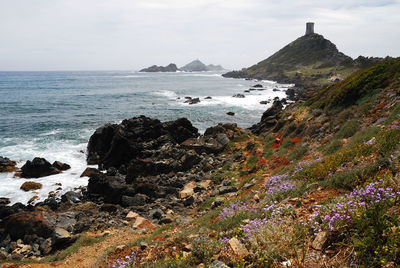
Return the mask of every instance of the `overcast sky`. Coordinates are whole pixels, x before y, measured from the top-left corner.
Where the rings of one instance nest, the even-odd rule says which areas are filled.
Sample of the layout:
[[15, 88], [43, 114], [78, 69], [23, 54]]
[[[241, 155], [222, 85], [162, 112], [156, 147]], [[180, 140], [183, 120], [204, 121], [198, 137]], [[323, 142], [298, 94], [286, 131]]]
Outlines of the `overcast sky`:
[[340, 51], [354, 58], [360, 55], [369, 56], [400, 56], [400, 0], [225, 0], [0, 0], [0, 70], [135, 70], [155, 64], [164, 65], [174, 61], [179, 67], [197, 58], [206, 63], [222, 64], [225, 68], [236, 69], [249, 66], [266, 58], [288, 43], [304, 34], [306, 21], [316, 22], [315, 31], [335, 43]]

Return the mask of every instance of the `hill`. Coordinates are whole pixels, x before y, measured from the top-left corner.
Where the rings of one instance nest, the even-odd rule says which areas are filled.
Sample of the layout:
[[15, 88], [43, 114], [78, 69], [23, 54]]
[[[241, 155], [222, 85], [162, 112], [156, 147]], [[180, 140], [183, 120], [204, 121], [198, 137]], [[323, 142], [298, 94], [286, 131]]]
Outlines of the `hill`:
[[323, 86], [346, 77], [355, 71], [377, 63], [383, 59], [360, 57], [355, 60], [341, 52], [337, 48], [335, 44], [316, 33], [311, 33], [300, 37], [266, 59], [248, 68], [237, 71], [227, 72], [223, 77], [242, 78], [266, 79], [286, 83], [293, 83], [300, 86], [312, 87], [315, 86]]

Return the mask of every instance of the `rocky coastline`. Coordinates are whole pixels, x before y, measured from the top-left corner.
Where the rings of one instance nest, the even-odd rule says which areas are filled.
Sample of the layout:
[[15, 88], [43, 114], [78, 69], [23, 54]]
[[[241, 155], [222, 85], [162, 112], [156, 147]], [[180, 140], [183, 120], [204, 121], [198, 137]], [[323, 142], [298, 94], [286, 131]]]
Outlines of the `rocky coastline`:
[[[34, 205], [17, 203], [10, 206], [8, 198], [2, 198], [0, 205], [0, 259], [20, 260], [25, 259], [38, 259], [67, 247], [79, 238], [82, 232], [89, 230], [101, 230], [112, 227], [119, 228], [129, 225], [127, 220], [132, 213], [139, 215], [147, 229], [171, 222], [177, 217], [184, 216], [186, 212], [212, 195], [237, 191], [237, 188], [212, 181], [210, 176], [213, 171], [223, 166], [227, 160], [219, 154], [229, 145], [230, 141], [248, 132], [232, 124], [221, 124], [207, 129], [204, 135], [200, 135], [195, 127], [185, 117], [174, 121], [164, 122], [143, 116], [125, 120], [120, 124], [107, 124], [97, 129], [90, 138], [87, 149], [87, 163], [98, 165], [99, 169], [89, 168], [84, 172], [90, 178], [88, 185], [79, 191], [70, 191], [58, 198], [50, 193], [47, 199]], [[63, 168], [68, 168], [67, 164], [59, 163], [50, 164], [44, 159], [36, 158], [23, 166], [22, 173], [37, 177], [59, 172]], [[1, 170], [10, 171], [16, 165], [12, 160], [1, 157]]]

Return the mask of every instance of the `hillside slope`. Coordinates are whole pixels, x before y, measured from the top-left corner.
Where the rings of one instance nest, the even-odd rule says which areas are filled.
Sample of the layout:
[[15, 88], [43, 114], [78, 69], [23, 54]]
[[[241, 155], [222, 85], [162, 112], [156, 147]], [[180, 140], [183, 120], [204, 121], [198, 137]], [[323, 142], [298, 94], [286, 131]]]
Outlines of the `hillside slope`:
[[339, 51], [335, 44], [318, 34], [310, 34], [300, 37], [266, 59], [248, 68], [245, 68], [239, 71], [235, 71], [229, 72], [223, 75], [224, 77], [239, 78], [267, 79], [287, 83], [293, 83], [299, 86], [311, 87], [316, 86], [323, 86], [346, 77], [355, 71], [368, 66], [378, 63], [381, 59], [360, 57], [355, 60]]

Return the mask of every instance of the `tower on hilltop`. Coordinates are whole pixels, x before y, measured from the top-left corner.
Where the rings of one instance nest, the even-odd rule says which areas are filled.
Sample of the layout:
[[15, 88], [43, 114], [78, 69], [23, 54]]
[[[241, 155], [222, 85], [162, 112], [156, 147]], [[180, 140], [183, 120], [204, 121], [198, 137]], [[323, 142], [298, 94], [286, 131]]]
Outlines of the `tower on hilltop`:
[[305, 35], [309, 35], [314, 34], [314, 22], [307, 22], [306, 25], [306, 31]]

